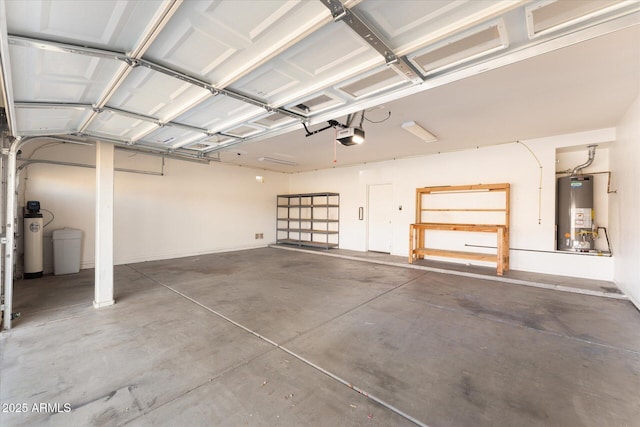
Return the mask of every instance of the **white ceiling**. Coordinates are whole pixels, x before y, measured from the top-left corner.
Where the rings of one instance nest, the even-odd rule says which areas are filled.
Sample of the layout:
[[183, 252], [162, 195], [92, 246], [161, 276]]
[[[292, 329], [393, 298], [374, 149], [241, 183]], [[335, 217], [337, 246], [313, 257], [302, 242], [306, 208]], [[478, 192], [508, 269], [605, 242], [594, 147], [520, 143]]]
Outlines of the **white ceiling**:
[[[3, 92], [14, 136], [62, 135], [78, 139], [103, 139], [123, 144], [273, 170], [293, 172], [469, 148], [518, 140], [613, 126], [640, 91], [640, 1], [435, 1], [382, 0], [342, 1], [347, 14], [334, 20], [331, 14], [342, 7], [338, 0], [95, 1], [33, 1], [0, 3], [0, 52], [2, 60]], [[346, 123], [347, 115], [365, 109], [366, 143], [349, 147], [336, 144], [332, 127], [306, 138], [303, 121], [311, 132], [327, 126], [328, 119]], [[408, 119], [417, 122], [439, 138], [436, 143], [425, 143], [401, 128]], [[294, 162], [289, 165], [260, 161], [264, 157]]]

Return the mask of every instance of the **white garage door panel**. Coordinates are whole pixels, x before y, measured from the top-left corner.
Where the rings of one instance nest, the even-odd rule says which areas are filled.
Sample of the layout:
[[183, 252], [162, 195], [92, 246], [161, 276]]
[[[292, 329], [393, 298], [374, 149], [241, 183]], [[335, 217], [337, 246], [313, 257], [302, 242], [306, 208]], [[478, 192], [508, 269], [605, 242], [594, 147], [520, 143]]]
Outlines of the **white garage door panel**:
[[414, 49], [428, 42], [434, 41], [479, 23], [524, 2], [518, 1], [470, 0], [460, 0], [456, 1], [442, 0], [415, 1], [403, 1], [400, 8], [397, 2], [366, 1], [357, 5], [354, 9], [363, 16], [382, 32], [383, 37], [388, 41], [390, 46], [396, 53], [403, 54], [409, 49]]
[[184, 2], [148, 51], [147, 57], [205, 80], [214, 85], [220, 86], [225, 84], [244, 70], [255, 65], [285, 45], [287, 41], [294, 40], [308, 30], [309, 26], [328, 17], [328, 10], [318, 2], [291, 0], [263, 1], [250, 3], [239, 1], [198, 1]]
[[249, 14], [246, 3], [238, 2], [230, 2], [218, 3], [209, 10], [211, 14], [215, 14], [219, 17], [219, 21], [226, 23], [231, 30], [249, 41], [253, 41], [266, 32], [272, 30], [275, 24], [295, 7], [300, 5], [300, 1], [264, 1], [250, 5], [252, 6]]
[[99, 96], [119, 65], [117, 61], [43, 50], [35, 49], [17, 45], [10, 45], [10, 52], [12, 60], [11, 69], [14, 86], [14, 98], [18, 101], [92, 103]]
[[226, 96], [215, 96], [208, 99], [186, 113], [180, 116], [176, 120], [178, 122], [208, 129], [214, 131], [228, 128], [242, 122], [258, 116], [264, 113], [264, 109]]
[[279, 113], [268, 113], [263, 115], [257, 119], [251, 122], [260, 125], [262, 129], [267, 128], [271, 129], [282, 126], [287, 124], [296, 122], [296, 119]]
[[282, 93], [288, 89], [300, 87], [301, 83], [294, 75], [298, 73], [293, 72], [280, 64], [279, 61], [273, 61], [251, 74], [236, 85], [232, 85], [232, 88], [237, 89], [239, 92], [248, 94], [251, 96], [269, 103], [273, 103], [275, 96]]
[[359, 98], [405, 86], [412, 84], [392, 68], [385, 65], [381, 65], [366, 73], [357, 76], [344, 82], [339, 84], [337, 88], [355, 98]]
[[373, 57], [370, 46], [363, 41], [359, 36], [354, 36], [351, 30], [345, 27], [334, 26], [333, 28], [329, 27], [322, 38], [311, 37], [309, 42], [304, 44], [301, 48], [293, 48], [283, 56], [283, 60], [290, 66], [303, 70], [308, 77], [315, 77], [334, 69], [366, 58], [368, 53]]
[[[171, 37], [162, 37], [156, 40], [147, 54], [150, 58], [157, 57], [162, 58], [161, 62], [174, 68], [182, 70], [192, 75], [202, 78], [238, 50], [223, 38], [224, 33], [220, 22], [200, 15], [182, 21], [180, 25], [174, 25], [171, 31]], [[201, 46], [207, 46], [204, 52]]]
[[79, 124], [88, 114], [88, 111], [81, 109], [63, 108], [65, 109], [44, 109], [16, 108], [16, 120], [18, 128], [18, 134], [25, 136], [43, 134], [65, 134], [77, 131]]
[[383, 58], [343, 22], [324, 27], [245, 77], [230, 86], [236, 90], [264, 100], [273, 105], [282, 105], [291, 101], [314, 93], [354, 74], [384, 63]]
[[251, 136], [261, 132], [264, 128], [260, 126], [244, 124], [237, 127], [227, 130], [226, 133], [235, 137], [242, 138]]
[[210, 96], [210, 92], [175, 78], [151, 70], [143, 67], [139, 67], [134, 69], [109, 102], [109, 106], [133, 112], [152, 116], [164, 120], [172, 118], [180, 111], [191, 105], [197, 100]]
[[150, 132], [158, 126], [156, 124], [109, 112], [105, 111], [97, 116], [91, 123], [86, 132], [92, 134], [115, 135], [118, 139], [129, 140], [136, 140], [138, 135]]
[[115, 49], [123, 52], [130, 51], [141, 36], [145, 28], [138, 23], [148, 22], [162, 5], [161, 1], [126, 1], [96, 0], [88, 1], [66, 0], [46, 1], [34, 0], [22, 1], [5, 1], [8, 16], [7, 23], [9, 34], [29, 36], [50, 40], [74, 43], [96, 47]]
[[141, 143], [148, 143], [154, 145], [161, 145], [170, 147], [186, 145], [199, 139], [201, 139], [205, 136], [204, 134], [179, 128], [166, 126], [166, 127], [159, 128], [155, 131], [146, 136], [141, 139]]

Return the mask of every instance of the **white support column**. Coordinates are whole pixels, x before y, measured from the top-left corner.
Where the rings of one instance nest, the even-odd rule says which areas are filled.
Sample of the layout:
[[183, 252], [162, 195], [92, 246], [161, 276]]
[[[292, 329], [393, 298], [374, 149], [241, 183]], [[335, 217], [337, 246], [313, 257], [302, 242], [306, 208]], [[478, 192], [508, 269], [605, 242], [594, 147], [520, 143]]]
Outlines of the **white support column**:
[[114, 144], [97, 141], [96, 146], [96, 207], [95, 230], [95, 298], [93, 304], [96, 309], [114, 304], [114, 273], [113, 250], [113, 229], [114, 171]]
[[15, 229], [16, 205], [16, 175], [17, 153], [20, 143], [18, 139], [12, 143], [9, 152], [7, 160], [7, 176], [6, 199], [6, 214], [5, 218], [6, 222], [6, 241], [5, 245], [4, 292], [5, 299], [4, 306], [3, 329], [11, 329], [12, 317], [14, 262]]

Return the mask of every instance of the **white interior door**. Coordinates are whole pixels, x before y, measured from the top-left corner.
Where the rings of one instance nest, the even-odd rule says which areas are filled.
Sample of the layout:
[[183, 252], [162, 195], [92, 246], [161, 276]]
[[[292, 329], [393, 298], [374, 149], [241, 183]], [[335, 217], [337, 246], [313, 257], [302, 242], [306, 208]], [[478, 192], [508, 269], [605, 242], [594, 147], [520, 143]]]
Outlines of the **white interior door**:
[[392, 232], [392, 208], [393, 196], [391, 184], [369, 186], [368, 228], [368, 251], [391, 253]]

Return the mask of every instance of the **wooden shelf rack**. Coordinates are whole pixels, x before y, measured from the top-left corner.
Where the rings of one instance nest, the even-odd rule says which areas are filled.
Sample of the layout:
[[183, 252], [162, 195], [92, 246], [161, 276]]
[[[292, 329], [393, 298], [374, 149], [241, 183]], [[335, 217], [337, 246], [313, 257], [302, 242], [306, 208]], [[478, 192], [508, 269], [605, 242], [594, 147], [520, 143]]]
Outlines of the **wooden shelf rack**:
[[[452, 186], [425, 187], [416, 189], [416, 223], [410, 225], [409, 264], [426, 256], [449, 257], [482, 261], [496, 262], [497, 275], [501, 275], [509, 269], [509, 226], [510, 186], [507, 182], [500, 184], [487, 184]], [[427, 230], [432, 230], [495, 233], [497, 242], [497, 250], [495, 254], [430, 248], [426, 247], [425, 235]], [[428, 196], [433, 195], [438, 195], [474, 193], [478, 197], [497, 192], [505, 193], [499, 202], [493, 199], [479, 203], [480, 199], [473, 199], [471, 203], [478, 203], [484, 207], [441, 207], [428, 207]], [[493, 217], [500, 217], [500, 222], [488, 224], [475, 224], [473, 220], [488, 214]], [[449, 218], [456, 215], [464, 217], [466, 221], [453, 223], [437, 220], [442, 217]], [[435, 217], [434, 221], [427, 221], [427, 217]]]

